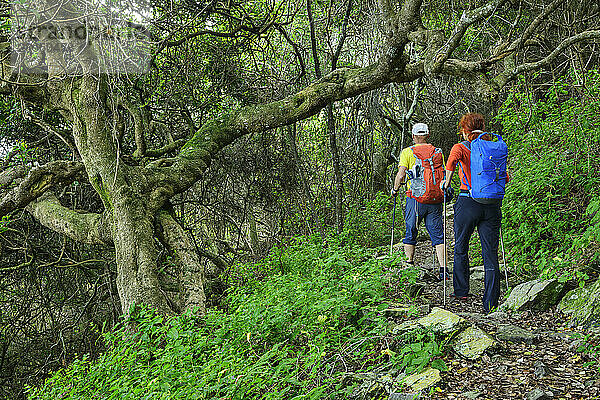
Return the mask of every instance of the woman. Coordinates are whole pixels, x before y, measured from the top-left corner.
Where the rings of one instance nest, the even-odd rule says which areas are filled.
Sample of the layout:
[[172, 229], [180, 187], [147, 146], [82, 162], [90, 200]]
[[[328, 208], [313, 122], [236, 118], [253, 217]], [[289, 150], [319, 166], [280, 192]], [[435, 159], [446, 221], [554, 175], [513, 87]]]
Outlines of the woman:
[[[476, 227], [479, 234], [485, 271], [484, 284], [483, 307], [486, 314], [497, 308], [500, 294], [500, 275], [498, 259], [498, 250], [501, 220], [501, 200], [488, 201], [486, 205], [471, 198], [468, 190], [471, 184], [470, 158], [471, 160], [470, 142], [486, 131], [484, 117], [477, 113], [468, 113], [462, 116], [458, 125], [459, 133], [463, 137], [464, 142], [454, 145], [450, 153], [446, 166], [446, 180], [442, 182], [442, 189], [448, 189], [457, 165], [459, 165], [459, 174], [461, 182], [460, 191], [457, 201], [454, 205], [454, 229], [455, 241], [453, 275], [453, 282], [454, 292], [450, 296], [465, 301], [469, 295], [469, 258], [468, 254], [470, 238]], [[483, 139], [490, 140], [489, 135], [485, 135]]]

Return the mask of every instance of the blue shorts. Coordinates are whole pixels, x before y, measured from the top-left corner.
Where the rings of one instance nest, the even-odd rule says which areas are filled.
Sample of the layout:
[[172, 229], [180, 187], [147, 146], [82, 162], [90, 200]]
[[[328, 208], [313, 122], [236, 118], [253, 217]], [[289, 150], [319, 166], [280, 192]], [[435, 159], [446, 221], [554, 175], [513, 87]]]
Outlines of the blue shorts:
[[[442, 208], [442, 203], [434, 204], [425, 204], [417, 202], [414, 198], [407, 197], [406, 201], [405, 214], [406, 234], [403, 244], [416, 245], [417, 233], [417, 229], [422, 220], [425, 219], [425, 225], [430, 237], [433, 246], [443, 244], [443, 231]], [[418, 213], [418, 222], [417, 220]]]

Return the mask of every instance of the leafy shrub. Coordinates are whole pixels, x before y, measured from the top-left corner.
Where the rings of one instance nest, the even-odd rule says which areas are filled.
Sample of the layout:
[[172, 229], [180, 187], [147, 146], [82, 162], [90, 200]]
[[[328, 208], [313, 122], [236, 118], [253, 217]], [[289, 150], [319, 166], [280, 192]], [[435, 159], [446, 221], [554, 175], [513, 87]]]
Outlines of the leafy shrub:
[[595, 366], [600, 373], [600, 338], [596, 335], [589, 333], [583, 334], [579, 333], [575, 333], [573, 336], [574, 339], [578, 339], [580, 344], [577, 348], [577, 352], [582, 354], [586, 360], [584, 364], [585, 367], [591, 366]]
[[442, 358], [444, 346], [440, 344], [439, 340], [433, 332], [427, 330], [423, 331], [418, 331], [409, 332], [404, 335], [398, 354], [393, 355], [400, 358], [400, 365], [407, 374], [418, 372], [431, 363], [432, 367], [436, 368], [442, 371], [449, 370]]
[[[350, 243], [367, 247], [375, 247], [390, 243], [393, 214], [393, 201], [388, 194], [379, 192], [373, 200], [366, 200], [361, 204], [354, 204], [349, 207], [346, 216], [342, 237]], [[402, 206], [400, 202], [404, 200], [400, 195], [397, 200], [396, 211], [396, 236], [399, 237], [399, 233], [403, 225]]]
[[[568, 77], [555, 83], [544, 98], [534, 101], [529, 90], [514, 90], [502, 107], [496, 119], [504, 126], [504, 136], [509, 145], [511, 181], [508, 186], [503, 208], [506, 241], [512, 263], [512, 269], [528, 276], [573, 274], [578, 262], [582, 265], [589, 262], [594, 253], [585, 250], [598, 247], [598, 222], [590, 224], [590, 218], [597, 206], [589, 200], [598, 198], [600, 183], [600, 105], [596, 100], [600, 94], [600, 74], [596, 71], [591, 71], [586, 78], [587, 86], [585, 91], [579, 92], [575, 90]], [[564, 260], [571, 260], [566, 266]]]
[[344, 386], [344, 373], [354, 371], [367, 371], [376, 367], [417, 370], [442, 353], [431, 336], [424, 345], [415, 345], [425, 336], [412, 336], [397, 340], [401, 356], [393, 357], [387, 351], [387, 322], [377, 311], [386, 307], [385, 298], [390, 286], [404, 285], [411, 274], [392, 275], [388, 273], [401, 262], [395, 257], [375, 259], [372, 251], [356, 246], [342, 246], [338, 237], [294, 239], [286, 248], [275, 249], [268, 258], [250, 268], [240, 270], [236, 282], [244, 282], [244, 286], [232, 287], [221, 309], [210, 309], [204, 318], [186, 314], [178, 317], [164, 318], [143, 307], [138, 307], [117, 329], [104, 334], [108, 351], [94, 362], [84, 356], [53, 376], [40, 388], [28, 388], [31, 399], [88, 399], [92, 398], [119, 399], [287, 399], [346, 398], [354, 388]]

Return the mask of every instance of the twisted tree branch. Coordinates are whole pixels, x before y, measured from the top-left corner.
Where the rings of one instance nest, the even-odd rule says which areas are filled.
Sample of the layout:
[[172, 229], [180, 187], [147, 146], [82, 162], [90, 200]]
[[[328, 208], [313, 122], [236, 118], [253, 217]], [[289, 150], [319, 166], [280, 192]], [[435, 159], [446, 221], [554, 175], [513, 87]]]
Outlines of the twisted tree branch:
[[63, 234], [74, 240], [88, 244], [111, 245], [113, 242], [108, 213], [101, 214], [77, 212], [61, 205], [58, 199], [52, 194], [49, 193], [28, 204], [27, 209], [41, 224], [58, 233]]
[[0, 201], [0, 216], [3, 216], [17, 209], [25, 207], [31, 202], [41, 196], [51, 188], [58, 185], [71, 184], [84, 170], [84, 166], [81, 162], [64, 161], [60, 160], [51, 162], [43, 166], [33, 168], [25, 178], [15, 187], [6, 194]]

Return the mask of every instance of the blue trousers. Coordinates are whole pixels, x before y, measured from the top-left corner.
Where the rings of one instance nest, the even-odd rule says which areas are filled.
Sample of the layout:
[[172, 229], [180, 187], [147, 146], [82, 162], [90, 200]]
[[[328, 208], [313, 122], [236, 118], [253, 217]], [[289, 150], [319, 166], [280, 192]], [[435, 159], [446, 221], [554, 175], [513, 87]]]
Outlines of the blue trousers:
[[443, 243], [443, 231], [442, 208], [442, 204], [425, 204], [417, 202], [414, 198], [408, 197], [406, 198], [405, 216], [406, 234], [403, 242], [405, 244], [416, 245], [417, 241], [418, 225], [424, 218], [426, 228], [430, 236], [432, 243], [432, 247]]
[[484, 283], [483, 306], [486, 313], [497, 307], [500, 294], [500, 273], [498, 259], [498, 251], [501, 221], [502, 216], [500, 204], [481, 204], [469, 197], [459, 196], [454, 206], [454, 231], [455, 239], [453, 275], [454, 292], [456, 296], [466, 296], [469, 292], [470, 265], [469, 260], [469, 239], [477, 227], [481, 244], [484, 267]]

